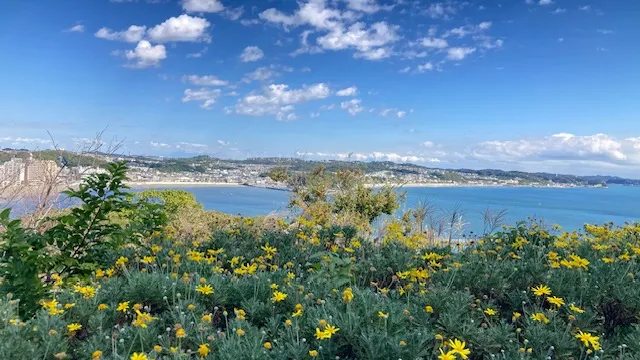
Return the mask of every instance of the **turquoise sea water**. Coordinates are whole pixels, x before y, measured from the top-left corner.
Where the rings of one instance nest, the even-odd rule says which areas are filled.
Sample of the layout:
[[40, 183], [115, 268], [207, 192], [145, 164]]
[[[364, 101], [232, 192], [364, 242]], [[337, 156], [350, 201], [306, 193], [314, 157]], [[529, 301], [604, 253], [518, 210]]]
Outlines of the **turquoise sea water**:
[[[566, 230], [578, 230], [586, 223], [600, 224], [611, 221], [617, 224], [640, 221], [640, 187], [629, 187], [615, 186], [608, 188], [540, 188], [508, 187], [404, 188], [407, 194], [406, 208], [414, 207], [420, 201], [427, 201], [433, 204], [442, 212], [446, 213], [457, 207], [463, 211], [466, 233], [472, 231], [477, 234], [483, 231], [483, 213], [486, 208], [496, 210], [507, 209], [505, 221], [509, 224], [532, 217], [543, 220], [548, 224], [559, 224]], [[194, 194], [206, 209], [247, 216], [264, 215], [272, 212], [285, 211], [290, 194], [282, 191], [245, 187], [179, 187]]]

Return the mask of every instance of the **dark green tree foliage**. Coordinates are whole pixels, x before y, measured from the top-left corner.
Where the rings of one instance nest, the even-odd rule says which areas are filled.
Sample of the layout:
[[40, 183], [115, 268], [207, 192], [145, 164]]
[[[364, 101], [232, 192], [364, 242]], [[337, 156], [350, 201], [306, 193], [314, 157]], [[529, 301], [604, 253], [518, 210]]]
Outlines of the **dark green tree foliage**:
[[23, 309], [28, 312], [33, 311], [38, 304], [25, 302], [28, 300], [35, 301], [42, 298], [51, 282], [51, 275], [57, 274], [66, 279], [82, 278], [87, 276], [104, 262], [109, 252], [119, 248], [126, 243], [138, 243], [143, 238], [161, 227], [166, 221], [162, 204], [154, 204], [141, 200], [135, 201], [133, 194], [129, 193], [125, 184], [127, 167], [123, 162], [108, 164], [106, 173], [90, 175], [76, 190], [70, 189], [63, 193], [80, 204], [63, 215], [44, 220], [56, 224], [41, 233], [21, 226], [20, 220], [11, 220], [8, 209], [0, 213], [0, 226], [5, 229], [0, 235], [0, 275], [3, 279], [0, 288], [1, 294], [12, 293], [22, 300]]
[[154, 189], [146, 190], [138, 194], [140, 200], [151, 202], [159, 202], [164, 205], [165, 210], [170, 215], [176, 215], [180, 209], [188, 208], [195, 209], [203, 209], [202, 204], [198, 203], [194, 195], [186, 190], [168, 189], [160, 190]]

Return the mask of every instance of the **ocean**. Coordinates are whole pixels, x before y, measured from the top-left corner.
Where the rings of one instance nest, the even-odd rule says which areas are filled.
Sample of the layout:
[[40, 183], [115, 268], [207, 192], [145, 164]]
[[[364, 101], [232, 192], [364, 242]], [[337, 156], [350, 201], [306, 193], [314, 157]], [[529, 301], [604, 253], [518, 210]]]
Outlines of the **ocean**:
[[[640, 187], [612, 186], [608, 188], [539, 188], [517, 187], [407, 187], [399, 191], [406, 191], [406, 201], [402, 209], [415, 207], [419, 201], [431, 203], [440, 213], [448, 213], [457, 208], [461, 210], [465, 233], [481, 234], [484, 228], [483, 213], [488, 208], [495, 212], [506, 209], [505, 223], [513, 226], [517, 221], [533, 218], [544, 221], [547, 225], [558, 224], [565, 230], [580, 230], [585, 223], [600, 224], [611, 222], [618, 224], [640, 221]], [[172, 187], [183, 189], [194, 194], [198, 201], [208, 210], [215, 210], [236, 215], [253, 216], [286, 211], [290, 193], [282, 191], [248, 187]]]

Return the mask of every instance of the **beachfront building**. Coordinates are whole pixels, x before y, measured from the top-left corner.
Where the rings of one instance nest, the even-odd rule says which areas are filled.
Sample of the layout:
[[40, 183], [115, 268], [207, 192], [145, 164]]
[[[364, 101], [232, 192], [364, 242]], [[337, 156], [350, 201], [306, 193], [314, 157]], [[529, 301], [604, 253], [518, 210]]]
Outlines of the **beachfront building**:
[[19, 158], [14, 158], [0, 165], [0, 185], [2, 186], [19, 185], [25, 182], [25, 172], [26, 164], [23, 159]]
[[24, 177], [27, 184], [31, 185], [34, 184], [42, 184], [53, 180], [57, 175], [60, 169], [60, 168], [56, 162], [52, 160], [37, 160], [29, 159], [26, 164]]

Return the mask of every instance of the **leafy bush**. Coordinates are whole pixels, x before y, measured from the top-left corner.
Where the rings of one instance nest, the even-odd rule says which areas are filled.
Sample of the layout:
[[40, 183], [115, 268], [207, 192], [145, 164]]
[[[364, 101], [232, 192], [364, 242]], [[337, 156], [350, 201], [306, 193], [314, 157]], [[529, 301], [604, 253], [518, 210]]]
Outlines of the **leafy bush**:
[[124, 162], [108, 164], [106, 173], [94, 174], [86, 178], [77, 190], [70, 189], [64, 192], [72, 201], [76, 201], [78, 205], [54, 218], [47, 218], [42, 221], [55, 224], [41, 232], [23, 228], [19, 220], [11, 220], [9, 208], [0, 213], [0, 224], [5, 230], [0, 233], [0, 252], [2, 256], [0, 263], [0, 294], [12, 293], [21, 301], [23, 310], [31, 314], [39, 301], [51, 287], [64, 279], [82, 279], [87, 277], [107, 259], [109, 252], [120, 249], [126, 244], [137, 243], [159, 229], [165, 222], [165, 214], [161, 205], [142, 201], [133, 201], [133, 196], [125, 191], [127, 188], [124, 184], [127, 168]]

